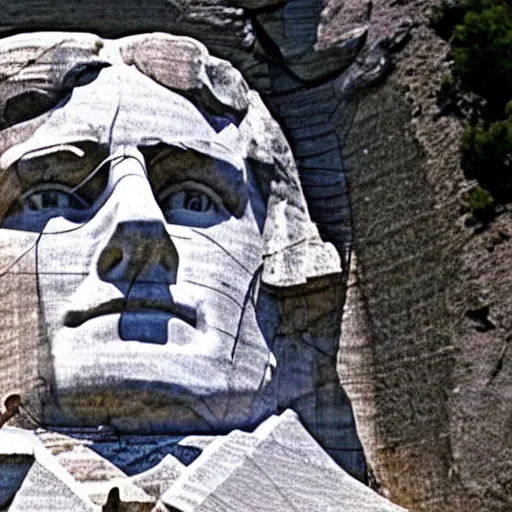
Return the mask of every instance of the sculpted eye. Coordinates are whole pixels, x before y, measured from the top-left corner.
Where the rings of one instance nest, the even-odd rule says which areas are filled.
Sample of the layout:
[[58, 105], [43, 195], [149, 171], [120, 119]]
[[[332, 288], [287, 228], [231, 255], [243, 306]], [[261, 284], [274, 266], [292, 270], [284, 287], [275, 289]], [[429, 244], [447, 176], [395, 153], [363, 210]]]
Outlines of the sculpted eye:
[[50, 184], [27, 191], [21, 198], [24, 212], [41, 212], [58, 209], [64, 209], [83, 210], [89, 207], [86, 201], [66, 187], [62, 185], [54, 184]]
[[222, 206], [222, 200], [215, 192], [205, 185], [193, 182], [184, 182], [179, 184], [175, 184], [168, 187], [161, 192], [158, 197], [159, 203], [165, 215], [170, 215], [178, 211], [185, 211], [201, 213], [217, 213]]
[[168, 196], [163, 204], [166, 210], [170, 210], [183, 209], [198, 212], [205, 212], [213, 208], [213, 202], [211, 198], [204, 193], [196, 191], [181, 191]]

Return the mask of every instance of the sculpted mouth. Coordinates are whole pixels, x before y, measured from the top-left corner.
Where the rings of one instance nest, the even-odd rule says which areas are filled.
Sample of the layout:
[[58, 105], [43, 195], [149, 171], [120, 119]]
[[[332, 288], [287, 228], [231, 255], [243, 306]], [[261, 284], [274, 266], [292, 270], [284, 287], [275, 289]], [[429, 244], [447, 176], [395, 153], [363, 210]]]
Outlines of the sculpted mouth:
[[197, 320], [197, 315], [194, 308], [179, 303], [169, 302], [164, 303], [160, 301], [149, 299], [135, 299], [127, 301], [121, 298], [106, 302], [85, 310], [72, 310], [67, 312], [64, 319], [64, 326], [73, 328], [78, 327], [89, 320], [102, 316], [113, 314], [134, 313], [148, 315], [148, 316], [165, 314], [172, 318], [178, 318], [194, 328], [196, 328]]

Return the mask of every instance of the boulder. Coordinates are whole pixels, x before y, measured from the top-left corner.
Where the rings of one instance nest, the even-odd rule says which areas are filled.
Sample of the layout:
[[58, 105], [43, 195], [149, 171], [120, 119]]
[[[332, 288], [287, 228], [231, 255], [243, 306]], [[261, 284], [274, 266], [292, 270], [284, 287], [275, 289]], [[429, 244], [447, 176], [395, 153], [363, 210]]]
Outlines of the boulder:
[[133, 484], [141, 488], [149, 495], [156, 499], [163, 495], [167, 489], [171, 486], [184, 470], [185, 466], [177, 459], [171, 455], [167, 455], [158, 465], [146, 471], [134, 476], [130, 479]]
[[26, 475], [9, 508], [9, 512], [27, 512], [31, 511], [46, 512], [100, 512], [101, 508], [94, 504], [75, 480], [58, 462], [48, 450], [41, 446], [34, 446], [33, 451], [35, 460]]
[[301, 510], [313, 512], [331, 510], [342, 510], [346, 512], [398, 512], [403, 509], [392, 504], [344, 472], [323, 450], [302, 426], [294, 412], [287, 410], [279, 416], [273, 416], [260, 425], [252, 434], [239, 431], [234, 431], [210, 444], [199, 458], [183, 471], [177, 480], [162, 496], [162, 501], [173, 510], [184, 512], [201, 511], [235, 511], [239, 512], [268, 511], [280, 512]]

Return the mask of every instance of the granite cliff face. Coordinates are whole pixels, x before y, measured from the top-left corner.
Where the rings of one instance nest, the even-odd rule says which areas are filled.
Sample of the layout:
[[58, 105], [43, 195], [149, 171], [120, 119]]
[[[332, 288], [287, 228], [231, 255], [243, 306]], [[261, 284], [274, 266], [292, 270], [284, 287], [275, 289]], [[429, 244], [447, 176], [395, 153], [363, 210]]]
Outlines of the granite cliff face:
[[4, 34], [35, 29], [88, 30], [108, 37], [157, 30], [189, 35], [202, 41], [212, 53], [234, 62], [251, 86], [259, 90], [287, 133], [301, 175], [311, 215], [324, 239], [334, 243], [341, 255], [349, 279], [337, 373], [351, 399], [372, 482], [381, 493], [410, 510], [447, 511], [510, 510], [512, 426], [510, 408], [512, 373], [508, 346], [512, 324], [510, 286], [512, 220], [506, 208], [487, 228], [465, 225], [460, 197], [473, 185], [465, 180], [459, 165], [459, 142], [464, 127], [459, 119], [442, 113], [438, 100], [441, 82], [451, 66], [447, 44], [436, 36], [428, 21], [434, 0], [356, 2], [333, 0], [168, 2], [124, 2], [122, 6], [98, 2], [76, 5], [72, 2], [53, 2], [51, 6], [28, 0], [23, 9], [2, 1], [3, 20], [0, 29]]
[[475, 184], [464, 179], [460, 164], [459, 146], [464, 126], [458, 117], [443, 114], [440, 98], [441, 85], [451, 66], [448, 45], [437, 37], [428, 24], [433, 2], [378, 3], [372, 13], [372, 26], [382, 27], [399, 16], [408, 16], [414, 21], [408, 44], [394, 57], [394, 68], [383, 85], [363, 94], [343, 149], [351, 193], [356, 260], [343, 322], [344, 338], [340, 368], [353, 401], [368, 462], [384, 492], [412, 510], [507, 510], [510, 506], [510, 412], [507, 405], [511, 389], [510, 356], [507, 351], [510, 328], [510, 296], [508, 292], [511, 267], [510, 218], [506, 209], [488, 227], [468, 224], [461, 198]]

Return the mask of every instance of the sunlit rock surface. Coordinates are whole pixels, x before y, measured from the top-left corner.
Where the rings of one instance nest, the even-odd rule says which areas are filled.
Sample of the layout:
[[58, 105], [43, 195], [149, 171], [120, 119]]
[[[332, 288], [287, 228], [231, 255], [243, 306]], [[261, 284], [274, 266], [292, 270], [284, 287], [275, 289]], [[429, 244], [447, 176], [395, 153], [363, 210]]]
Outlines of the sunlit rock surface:
[[273, 510], [284, 511], [304, 510], [309, 511], [329, 510], [398, 512], [403, 509], [392, 504], [349, 476], [332, 461], [299, 423], [295, 414], [288, 410], [279, 417], [275, 416], [267, 420], [251, 434], [235, 431], [209, 445], [200, 457], [184, 470], [177, 480], [162, 496], [162, 502], [183, 512], [220, 510], [233, 511]]

